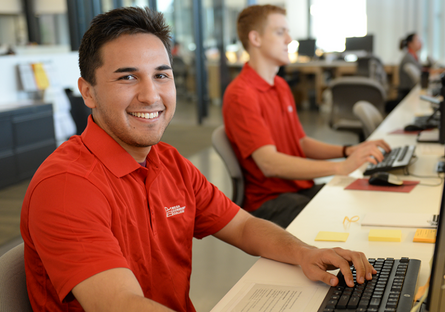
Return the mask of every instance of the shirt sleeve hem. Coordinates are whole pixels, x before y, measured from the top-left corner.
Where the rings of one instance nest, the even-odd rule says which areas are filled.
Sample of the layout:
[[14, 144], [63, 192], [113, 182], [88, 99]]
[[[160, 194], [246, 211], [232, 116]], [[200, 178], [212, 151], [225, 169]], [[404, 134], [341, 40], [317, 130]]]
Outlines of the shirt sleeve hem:
[[88, 265], [86, 270], [82, 269], [83, 270], [77, 272], [73, 272], [72, 277], [66, 280], [67, 281], [63, 284], [58, 292], [60, 302], [63, 302], [75, 286], [87, 279], [97, 274], [111, 269], [120, 268], [125, 268], [130, 269], [126, 261], [122, 260], [120, 261], [112, 260], [114, 261], [109, 261], [102, 263], [98, 265]]
[[200, 234], [194, 236], [198, 239], [201, 239], [209, 235], [212, 235], [216, 233], [225, 227], [235, 216], [239, 211], [241, 209], [240, 207], [233, 204], [234, 208], [235, 206], [236, 208], [228, 210], [224, 215], [222, 215], [218, 222], [214, 224], [205, 231], [206, 234]]

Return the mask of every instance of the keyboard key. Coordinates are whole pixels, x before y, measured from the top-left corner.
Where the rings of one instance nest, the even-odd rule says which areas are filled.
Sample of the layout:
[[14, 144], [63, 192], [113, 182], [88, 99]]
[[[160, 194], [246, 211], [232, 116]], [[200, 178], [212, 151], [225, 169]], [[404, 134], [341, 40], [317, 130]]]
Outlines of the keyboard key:
[[337, 308], [340, 309], [346, 309], [348, 301], [349, 301], [350, 296], [346, 295], [342, 295], [340, 298], [340, 299], [337, 304]]

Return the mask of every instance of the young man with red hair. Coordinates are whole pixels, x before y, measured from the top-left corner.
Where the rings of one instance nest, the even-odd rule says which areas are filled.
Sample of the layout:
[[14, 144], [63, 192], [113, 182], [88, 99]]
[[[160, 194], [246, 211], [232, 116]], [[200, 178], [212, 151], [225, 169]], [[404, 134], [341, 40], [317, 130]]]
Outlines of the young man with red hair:
[[[243, 170], [246, 184], [243, 208], [258, 217], [264, 218], [286, 227], [320, 189], [321, 185], [315, 185], [312, 179], [336, 174], [347, 175], [368, 161], [374, 163], [384, 158], [378, 146], [389, 152], [390, 148], [383, 140], [369, 141], [353, 146], [340, 146], [323, 143], [306, 136], [297, 115], [295, 103], [289, 87], [283, 79], [277, 76], [278, 68], [289, 63], [288, 48], [291, 39], [284, 9], [271, 5], [254, 5], [243, 10], [238, 17], [238, 36], [250, 58], [239, 74], [226, 90], [223, 102], [223, 113], [226, 132]], [[325, 159], [347, 157], [343, 162], [332, 162]]]

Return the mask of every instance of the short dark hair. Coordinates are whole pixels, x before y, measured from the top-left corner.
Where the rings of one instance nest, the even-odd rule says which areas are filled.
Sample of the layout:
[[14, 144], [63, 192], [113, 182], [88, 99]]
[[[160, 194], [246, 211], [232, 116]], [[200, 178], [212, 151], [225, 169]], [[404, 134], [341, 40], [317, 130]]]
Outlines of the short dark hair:
[[269, 14], [278, 13], [286, 16], [286, 9], [273, 5], [265, 4], [267, 5], [253, 5], [246, 8], [239, 14], [237, 21], [237, 30], [238, 36], [245, 50], [248, 51], [248, 44], [249, 40], [248, 38], [250, 31], [255, 30], [262, 34], [265, 25]]
[[413, 41], [415, 36], [417, 35], [416, 33], [412, 33], [408, 35], [407, 36], [407, 37], [401, 40], [399, 45], [399, 49], [402, 50], [406, 47], [407, 47], [409, 43]]
[[112, 10], [94, 17], [89, 28], [83, 36], [79, 49], [79, 66], [82, 79], [83, 78], [92, 85], [96, 85], [95, 70], [104, 64], [100, 52], [101, 47], [106, 43], [115, 39], [124, 34], [150, 33], [158, 37], [162, 42], [166, 48], [171, 64], [172, 60], [170, 27], [166, 23], [162, 13], [156, 12], [151, 10], [147, 7], [143, 8], [135, 7], [125, 7]]

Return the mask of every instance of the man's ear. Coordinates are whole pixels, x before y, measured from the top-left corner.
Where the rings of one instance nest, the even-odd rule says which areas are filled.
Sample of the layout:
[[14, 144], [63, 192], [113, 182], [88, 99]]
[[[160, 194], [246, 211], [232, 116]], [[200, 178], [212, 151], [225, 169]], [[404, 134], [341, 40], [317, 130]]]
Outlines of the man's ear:
[[250, 46], [255, 47], [260, 47], [261, 45], [261, 37], [258, 31], [254, 30], [251, 30], [248, 35], [249, 42]]
[[81, 94], [83, 99], [86, 106], [92, 109], [96, 107], [95, 97], [93, 95], [94, 92], [93, 87], [91, 84], [81, 77], [78, 80], [78, 88]]

